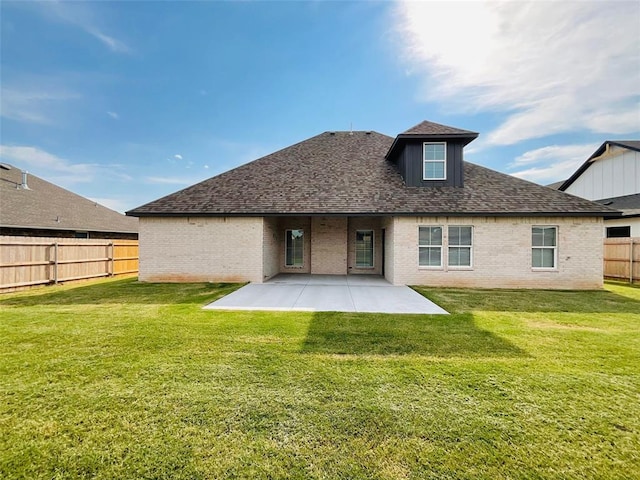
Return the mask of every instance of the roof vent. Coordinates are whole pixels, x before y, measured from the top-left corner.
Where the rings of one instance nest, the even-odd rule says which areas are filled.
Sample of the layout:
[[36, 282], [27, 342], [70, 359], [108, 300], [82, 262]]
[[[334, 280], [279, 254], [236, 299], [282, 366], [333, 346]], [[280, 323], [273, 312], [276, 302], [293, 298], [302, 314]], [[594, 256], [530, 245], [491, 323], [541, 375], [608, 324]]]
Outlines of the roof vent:
[[11, 170], [11, 166], [7, 164], [3, 163], [0, 163], [0, 169], [7, 170]]
[[331, 131], [333, 132], [329, 132], [330, 135], [335, 135], [335, 132]]
[[28, 172], [23, 170], [22, 173], [22, 183], [19, 185], [18, 186], [19, 189], [30, 190], [29, 186], [28, 188], [27, 180]]
[[366, 135], [371, 135], [372, 133], [372, 131], [368, 131], [367, 130]]

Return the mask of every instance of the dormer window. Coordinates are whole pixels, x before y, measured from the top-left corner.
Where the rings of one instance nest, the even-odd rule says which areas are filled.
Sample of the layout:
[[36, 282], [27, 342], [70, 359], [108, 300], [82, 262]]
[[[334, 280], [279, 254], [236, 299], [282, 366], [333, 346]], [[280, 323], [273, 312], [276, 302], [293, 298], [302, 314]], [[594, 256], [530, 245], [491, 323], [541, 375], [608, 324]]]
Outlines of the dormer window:
[[446, 142], [425, 142], [423, 145], [423, 180], [446, 180]]

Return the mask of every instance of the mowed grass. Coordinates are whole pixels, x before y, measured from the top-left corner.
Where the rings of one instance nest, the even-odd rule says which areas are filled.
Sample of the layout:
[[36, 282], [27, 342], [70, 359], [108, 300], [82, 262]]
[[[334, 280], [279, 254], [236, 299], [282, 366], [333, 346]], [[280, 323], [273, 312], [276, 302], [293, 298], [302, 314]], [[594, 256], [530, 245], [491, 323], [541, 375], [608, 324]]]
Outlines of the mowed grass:
[[640, 478], [640, 288], [608, 283], [605, 291], [577, 292], [473, 290], [416, 288], [453, 314], [446, 316], [281, 312], [236, 312], [204, 311], [200, 307], [239, 286], [219, 284], [155, 285], [129, 279], [39, 289], [0, 297], [0, 479], [114, 478], [389, 479], [421, 478], [525, 479]]

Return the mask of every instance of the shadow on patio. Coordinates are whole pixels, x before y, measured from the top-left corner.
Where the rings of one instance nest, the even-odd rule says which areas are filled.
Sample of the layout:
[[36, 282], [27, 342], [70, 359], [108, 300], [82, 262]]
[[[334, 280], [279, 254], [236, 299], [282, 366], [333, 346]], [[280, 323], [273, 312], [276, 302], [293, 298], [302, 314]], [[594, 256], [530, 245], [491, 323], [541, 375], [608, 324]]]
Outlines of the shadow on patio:
[[471, 358], [494, 357], [529, 357], [526, 352], [492, 333], [478, 328], [471, 313], [460, 314], [445, 317], [439, 316], [396, 315], [376, 314], [348, 314], [336, 312], [318, 312], [313, 315], [307, 335], [302, 348], [303, 353], [345, 354], [362, 355], [420, 355], [440, 357], [462, 357]]

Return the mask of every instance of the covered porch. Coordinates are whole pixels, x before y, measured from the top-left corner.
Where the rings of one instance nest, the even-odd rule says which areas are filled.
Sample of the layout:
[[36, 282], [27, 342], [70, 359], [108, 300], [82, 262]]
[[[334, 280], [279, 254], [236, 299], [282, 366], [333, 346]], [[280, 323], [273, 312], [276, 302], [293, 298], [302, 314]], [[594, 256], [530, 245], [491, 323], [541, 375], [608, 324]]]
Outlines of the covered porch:
[[281, 274], [342, 275], [375, 275], [389, 278], [386, 266], [390, 251], [390, 247], [386, 232], [392, 218], [381, 216], [275, 216], [264, 218], [263, 259], [263, 276], [265, 281]]

